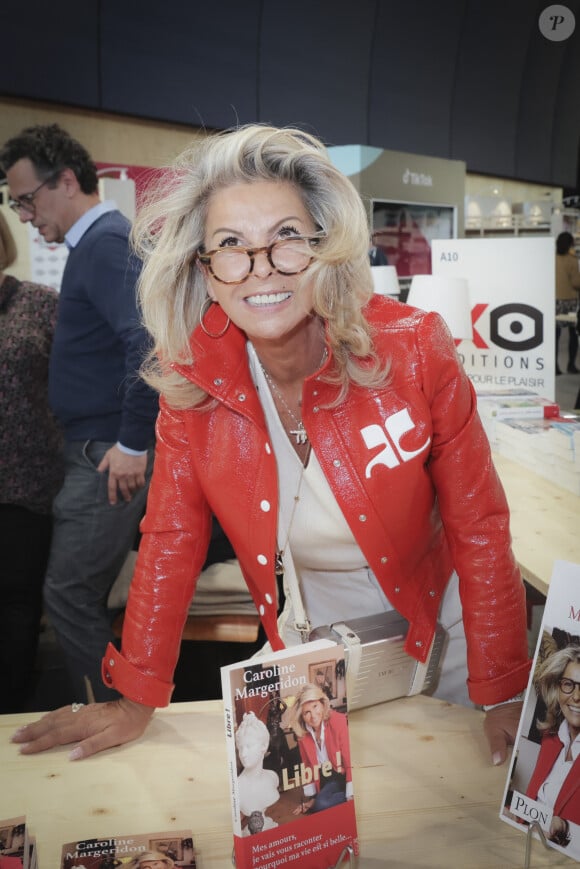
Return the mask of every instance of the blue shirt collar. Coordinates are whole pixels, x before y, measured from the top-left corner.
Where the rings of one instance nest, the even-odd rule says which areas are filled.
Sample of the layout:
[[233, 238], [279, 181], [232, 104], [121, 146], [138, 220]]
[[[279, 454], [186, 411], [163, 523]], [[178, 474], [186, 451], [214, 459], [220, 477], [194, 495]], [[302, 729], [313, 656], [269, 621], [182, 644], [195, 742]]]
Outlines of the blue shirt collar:
[[82, 237], [92, 224], [104, 214], [117, 209], [116, 203], [112, 199], [99, 203], [88, 210], [74, 223], [65, 235], [65, 243], [69, 249], [76, 247]]

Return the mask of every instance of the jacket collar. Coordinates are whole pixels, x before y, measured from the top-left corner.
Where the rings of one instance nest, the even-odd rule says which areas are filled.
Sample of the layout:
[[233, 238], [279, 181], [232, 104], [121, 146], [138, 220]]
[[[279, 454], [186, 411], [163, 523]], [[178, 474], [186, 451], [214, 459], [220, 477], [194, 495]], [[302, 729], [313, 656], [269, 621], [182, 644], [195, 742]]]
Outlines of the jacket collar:
[[[264, 416], [251, 375], [248, 362], [246, 345], [247, 339], [245, 333], [230, 322], [224, 334], [217, 338], [211, 337], [198, 325], [192, 334], [190, 344], [193, 362], [187, 365], [174, 364], [173, 369], [198, 386], [212, 398], [264, 425]], [[219, 334], [224, 326], [224, 313], [216, 306], [212, 306], [204, 318], [204, 325], [212, 333]]]
[[[256, 414], [263, 420], [263, 413], [251, 374], [247, 353], [247, 338], [244, 332], [230, 322], [223, 335], [218, 338], [211, 337], [198, 325], [192, 334], [190, 344], [193, 362], [187, 365], [173, 364], [173, 369], [198, 386], [210, 396], [239, 411], [244, 406], [248, 415]], [[225, 324], [223, 311], [216, 305], [212, 305], [204, 318], [204, 325], [211, 333], [219, 335]], [[330, 350], [322, 369], [327, 370], [332, 363]]]

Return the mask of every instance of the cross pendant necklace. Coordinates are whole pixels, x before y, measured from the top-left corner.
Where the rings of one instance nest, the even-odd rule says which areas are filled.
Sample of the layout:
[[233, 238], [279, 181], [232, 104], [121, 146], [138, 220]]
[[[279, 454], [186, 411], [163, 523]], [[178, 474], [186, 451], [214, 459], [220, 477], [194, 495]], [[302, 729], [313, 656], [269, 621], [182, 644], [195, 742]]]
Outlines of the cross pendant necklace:
[[295, 437], [296, 444], [301, 445], [306, 444], [308, 440], [308, 436], [306, 431], [303, 425], [302, 421], [298, 420], [298, 428], [289, 430], [289, 434]]
[[308, 443], [308, 435], [304, 427], [302, 420], [297, 418], [287, 403], [280, 390], [263, 366], [261, 366], [265, 377], [272, 391], [273, 391], [296, 426], [296, 428], [288, 430], [288, 434], [295, 438], [296, 445], [303, 445]]
[[[277, 385], [268, 373], [262, 364], [260, 364], [264, 375], [271, 389], [276, 395], [286, 411], [296, 425], [296, 428], [288, 430], [288, 434], [295, 438], [295, 442], [297, 446], [302, 446], [308, 443], [308, 435], [304, 427], [302, 420], [295, 415], [287, 403]], [[324, 348], [319, 367], [324, 363], [327, 353], [326, 346]]]

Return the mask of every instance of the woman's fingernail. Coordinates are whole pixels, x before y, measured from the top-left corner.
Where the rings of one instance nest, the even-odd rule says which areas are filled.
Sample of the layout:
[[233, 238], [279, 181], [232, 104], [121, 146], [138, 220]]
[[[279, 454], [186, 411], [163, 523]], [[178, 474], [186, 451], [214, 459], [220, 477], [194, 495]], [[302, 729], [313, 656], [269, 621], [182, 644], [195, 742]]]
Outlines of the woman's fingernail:
[[12, 742], [13, 742], [17, 741], [18, 737], [24, 732], [25, 728], [26, 727], [21, 727], [14, 732], [10, 738]]
[[501, 753], [497, 752], [493, 754], [492, 759], [493, 765], [500, 765], [502, 761]]
[[24, 743], [19, 745], [19, 750], [18, 748], [19, 753], [23, 753], [27, 748], [28, 747], [28, 743]]
[[83, 756], [83, 751], [81, 746], [76, 746], [69, 754], [69, 760], [73, 761], [81, 759]]

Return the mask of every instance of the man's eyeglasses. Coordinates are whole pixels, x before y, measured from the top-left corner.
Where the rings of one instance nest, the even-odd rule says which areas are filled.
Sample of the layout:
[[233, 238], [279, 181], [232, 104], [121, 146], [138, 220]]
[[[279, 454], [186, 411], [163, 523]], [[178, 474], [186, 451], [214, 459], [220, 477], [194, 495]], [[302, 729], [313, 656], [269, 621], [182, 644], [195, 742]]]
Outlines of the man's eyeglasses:
[[559, 680], [559, 687], [563, 693], [569, 695], [573, 693], [575, 688], [580, 688], [580, 682], [575, 681], [567, 678], [563, 678]]
[[253, 270], [256, 254], [265, 253], [272, 269], [283, 275], [293, 275], [301, 273], [307, 269], [313, 259], [311, 247], [319, 242], [319, 237], [307, 237], [297, 236], [290, 238], [279, 240], [267, 246], [257, 248], [231, 247], [218, 248], [206, 253], [202, 252], [197, 252], [197, 259], [209, 268], [210, 272], [215, 279], [224, 284], [238, 284], [246, 280]]
[[9, 207], [16, 212], [25, 211], [29, 213], [34, 213], [35, 209], [34, 200], [41, 189], [48, 184], [57, 179], [61, 172], [57, 172], [48, 177], [31, 192], [23, 194], [17, 198], [9, 200]]

